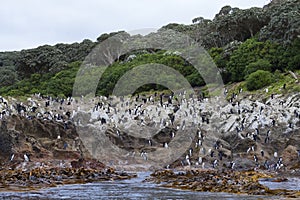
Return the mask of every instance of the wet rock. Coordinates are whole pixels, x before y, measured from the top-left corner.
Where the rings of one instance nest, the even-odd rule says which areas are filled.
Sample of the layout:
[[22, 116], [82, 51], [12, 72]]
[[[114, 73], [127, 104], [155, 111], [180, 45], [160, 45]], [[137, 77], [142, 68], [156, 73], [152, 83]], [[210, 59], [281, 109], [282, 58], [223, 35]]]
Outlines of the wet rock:
[[283, 178], [279, 178], [273, 179], [271, 175], [259, 172], [253, 171], [226, 171], [220, 172], [213, 170], [201, 170], [187, 171], [179, 173], [174, 172], [169, 170], [163, 170], [152, 173], [150, 178], [145, 181], [148, 181], [158, 183], [163, 183], [163, 187], [169, 187], [173, 188], [195, 190], [193, 191], [212, 192], [243, 193], [254, 195], [266, 195], [289, 196], [299, 196], [299, 192], [295, 191], [281, 190], [272, 190], [262, 185], [257, 181], [260, 179], [270, 179], [284, 181], [287, 179]]

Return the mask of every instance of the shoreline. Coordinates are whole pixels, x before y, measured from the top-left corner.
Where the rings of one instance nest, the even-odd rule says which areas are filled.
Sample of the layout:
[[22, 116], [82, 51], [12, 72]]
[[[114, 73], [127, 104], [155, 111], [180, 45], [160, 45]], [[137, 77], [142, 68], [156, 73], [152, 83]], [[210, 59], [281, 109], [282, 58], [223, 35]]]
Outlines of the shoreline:
[[[271, 196], [275, 196], [287, 198], [300, 198], [300, 190], [274, 189], [270, 189], [258, 181], [265, 180], [272, 182], [283, 182], [288, 181], [291, 177], [300, 179], [300, 176], [295, 176], [289, 173], [276, 173], [263, 170], [255, 171], [249, 169], [240, 171], [230, 170], [200, 169], [195, 168], [191, 169], [172, 169], [156, 170], [147, 177], [142, 182], [155, 183], [157, 187], [161, 187], [199, 192], [204, 192], [253, 195]], [[86, 166], [78, 168], [67, 167], [63, 168], [58, 167], [36, 168], [24, 171], [20, 169], [16, 170], [6, 169], [0, 171], [0, 193], [11, 192], [28, 192], [33, 191], [66, 185], [83, 184], [97, 182], [111, 181], [138, 178], [137, 171], [126, 172], [122, 171], [115, 171], [114, 168], [108, 167], [97, 169], [92, 169]]]
[[246, 171], [234, 171], [230, 170], [219, 172], [221, 171], [206, 169], [205, 170], [201, 169], [202, 170], [192, 170], [177, 172], [172, 171], [174, 170], [167, 170], [157, 171], [151, 174], [149, 178], [144, 181], [160, 184], [163, 187], [175, 189], [195, 191], [198, 192], [215, 192], [220, 193], [239, 194], [254, 195], [271, 196], [275, 196], [287, 198], [300, 198], [300, 187], [299, 190], [276, 189], [272, 189], [258, 182], [261, 180], [266, 179], [272, 182], [283, 182], [288, 181], [288, 178], [281, 178], [273, 173], [269, 173], [262, 171], [254, 171], [250, 170]]
[[[59, 166], [49, 162], [53, 165], [45, 166], [38, 166], [37, 163], [31, 162], [25, 163], [21, 163], [23, 168], [19, 168], [13, 169], [9, 167], [0, 170], [0, 192], [21, 191], [19, 192], [39, 190], [45, 188], [56, 187], [61, 185], [80, 184], [90, 183], [95, 182], [108, 181], [129, 179], [137, 177], [137, 174], [132, 172], [117, 171], [113, 168], [105, 166], [103, 163], [93, 160], [80, 160], [76, 161], [66, 161], [65, 166]], [[24, 164], [29, 164], [27, 163], [35, 165], [33, 166], [24, 167]]]

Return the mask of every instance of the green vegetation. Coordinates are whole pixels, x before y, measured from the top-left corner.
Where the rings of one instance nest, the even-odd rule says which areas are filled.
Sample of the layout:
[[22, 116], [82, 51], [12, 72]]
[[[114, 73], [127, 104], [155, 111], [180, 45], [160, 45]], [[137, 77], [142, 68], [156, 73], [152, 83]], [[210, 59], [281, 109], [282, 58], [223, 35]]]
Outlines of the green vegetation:
[[249, 91], [260, 89], [271, 84], [274, 80], [273, 76], [270, 72], [261, 70], [257, 70], [249, 75], [246, 80], [246, 86]]
[[[144, 48], [143, 44], [148, 42], [155, 43], [163, 41], [172, 47], [177, 44], [188, 43], [188, 40], [180, 39], [176, 42], [171, 32], [167, 32], [162, 35], [154, 33], [144, 36], [139, 35], [131, 36], [123, 31], [100, 35], [96, 41], [85, 40], [80, 43], [51, 45], [46, 45], [33, 49], [23, 50], [19, 52], [0, 52], [0, 95], [21, 96], [37, 93], [55, 96], [67, 96], [72, 95], [75, 78], [81, 65], [92, 50], [99, 44], [105, 45], [105, 40], [114, 36], [114, 47], [109, 47], [111, 52], [103, 52], [99, 57], [90, 57], [90, 67], [85, 69], [84, 76], [78, 78], [79, 82], [84, 84], [75, 85], [76, 90], [84, 94], [91, 92], [93, 88], [97, 88], [96, 95], [108, 95], [112, 93], [116, 83], [127, 72], [138, 66], [154, 63], [166, 65], [174, 69], [184, 76], [194, 88], [206, 85], [203, 78], [208, 76], [211, 70], [207, 68], [201, 76], [191, 64], [174, 51]], [[293, 83], [293, 79], [285, 75], [289, 70], [296, 72], [300, 69], [300, 32], [299, 28], [300, 16], [300, 3], [296, 0], [285, 0], [281, 1], [273, 1], [263, 9], [259, 8], [241, 9], [224, 6], [212, 21], [201, 17], [194, 18], [192, 25], [174, 24], [168, 24], [157, 32], [162, 32], [163, 28], [175, 30], [189, 36], [201, 44], [208, 52], [219, 69], [223, 82], [227, 84], [246, 81], [241, 85], [244, 89], [255, 90], [270, 85], [270, 90], [277, 92], [284, 83], [290, 83], [288, 90], [299, 91], [299, 85]], [[123, 55], [118, 47], [121, 40], [134, 45], [139, 48]], [[138, 88], [137, 92], [167, 89], [161, 85], [148, 84]], [[103, 74], [97, 87], [88, 83], [98, 82], [99, 74]], [[102, 66], [111, 63], [105, 71]], [[204, 59], [200, 62], [206, 63], [208, 59]], [[131, 81], [135, 81], [137, 77], [132, 77]]]
[[0, 94], [11, 96], [25, 96], [30, 94], [39, 93], [46, 95], [57, 96], [70, 96], [72, 93], [74, 81], [81, 62], [75, 62], [70, 64], [69, 64], [67, 68], [57, 73], [53, 76], [50, 74], [46, 74], [44, 75], [35, 73], [28, 78], [22, 80], [13, 85], [5, 87], [0, 87]]

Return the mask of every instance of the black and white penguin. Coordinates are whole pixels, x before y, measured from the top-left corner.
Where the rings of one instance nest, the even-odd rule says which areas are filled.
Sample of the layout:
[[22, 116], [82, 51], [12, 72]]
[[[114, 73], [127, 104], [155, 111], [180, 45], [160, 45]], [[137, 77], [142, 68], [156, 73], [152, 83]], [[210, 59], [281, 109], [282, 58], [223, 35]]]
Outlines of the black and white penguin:
[[192, 156], [193, 150], [191, 147], [189, 150], [189, 156], [191, 157]]
[[216, 160], [218, 159], [214, 160], [213, 164], [213, 168], [216, 168], [218, 164], [218, 160]]
[[30, 161], [29, 154], [28, 156], [26, 152], [24, 155], [24, 160], [25, 162], [29, 162]]
[[259, 135], [259, 129], [257, 128], [255, 128], [255, 131], [256, 135]]
[[214, 155], [214, 151], [211, 151], [210, 154], [211, 157], [215, 156]]
[[264, 143], [268, 143], [269, 141], [269, 137], [267, 136], [264, 141]]
[[166, 148], [168, 148], [168, 143], [166, 141], [164, 144], [165, 149]]
[[13, 160], [15, 156], [13, 153], [10, 158], [10, 161], [14, 161]]
[[271, 131], [269, 129], [267, 132], [267, 137], [269, 137], [271, 133]]
[[235, 165], [235, 162], [231, 161], [233, 162], [230, 162], [230, 168], [233, 169], [234, 169]]
[[258, 158], [255, 154], [254, 156], [254, 160], [257, 164], [258, 160]]

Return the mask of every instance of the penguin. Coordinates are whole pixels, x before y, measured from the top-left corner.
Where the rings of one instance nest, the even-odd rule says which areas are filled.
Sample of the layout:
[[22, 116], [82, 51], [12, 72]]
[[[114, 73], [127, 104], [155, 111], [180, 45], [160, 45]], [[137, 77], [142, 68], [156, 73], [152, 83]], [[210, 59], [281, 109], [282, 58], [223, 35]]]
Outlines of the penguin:
[[276, 162], [281, 165], [283, 160], [282, 157], [279, 157], [278, 161]]
[[265, 151], [261, 150], [261, 156], [264, 157], [264, 152]]
[[204, 137], [203, 133], [199, 130], [198, 133], [198, 138], [199, 138], [203, 139]]
[[193, 150], [191, 147], [189, 150], [189, 155], [191, 158]]
[[247, 150], [247, 153], [248, 155], [251, 150], [251, 148], [250, 146]]
[[272, 119], [272, 126], [275, 126], [276, 124], [276, 123], [275, 119]]
[[201, 164], [202, 164], [203, 160], [202, 157], [199, 157], [198, 159], [198, 163]]
[[14, 161], [13, 160], [15, 156], [13, 153], [10, 158], [10, 161]]
[[216, 168], [218, 163], [218, 160], [216, 158], [213, 163], [213, 168]]
[[24, 160], [25, 162], [29, 162], [30, 160], [29, 156], [25, 153], [24, 156]]
[[203, 162], [202, 165], [202, 169], [205, 169], [205, 162]]
[[174, 138], [175, 136], [175, 134], [172, 130], [171, 134], [171, 138]]
[[164, 147], [167, 148], [168, 148], [168, 143], [164, 143]]
[[199, 138], [197, 143], [196, 141], [196, 145], [195, 146], [196, 148], [202, 146], [202, 142]]
[[256, 141], [257, 141], [257, 135], [255, 134], [253, 134], [253, 140]]
[[233, 162], [230, 162], [230, 168], [233, 169], [234, 169], [235, 165], [235, 162], [231, 161]]
[[147, 160], [147, 153], [144, 151], [142, 151], [141, 156], [146, 162]]
[[189, 158], [189, 155], [186, 155], [186, 161], [189, 166], [191, 165]]
[[189, 159], [189, 155], [187, 154], [185, 158], [186, 160]]
[[259, 135], [259, 130], [260, 129], [256, 128], [255, 127], [256, 135]]
[[254, 156], [254, 160], [257, 164], [258, 160], [258, 158], [255, 154]]
[[211, 157], [215, 156], [214, 155], [214, 151], [211, 151], [210, 154]]
[[264, 141], [264, 143], [268, 143], [269, 141], [269, 137], [267, 136]]
[[267, 137], [269, 137], [271, 133], [271, 131], [269, 129], [267, 132]]

